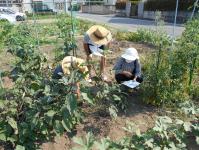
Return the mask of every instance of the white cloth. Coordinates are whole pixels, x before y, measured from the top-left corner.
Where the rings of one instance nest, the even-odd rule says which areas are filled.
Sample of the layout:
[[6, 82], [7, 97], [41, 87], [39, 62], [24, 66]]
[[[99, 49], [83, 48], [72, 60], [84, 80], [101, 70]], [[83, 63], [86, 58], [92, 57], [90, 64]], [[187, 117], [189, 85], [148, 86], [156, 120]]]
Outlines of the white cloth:
[[92, 53], [93, 54], [97, 56], [103, 56], [103, 50], [99, 48], [101, 46], [93, 45], [89, 45], [89, 47]]
[[121, 84], [125, 85], [128, 86], [128, 87], [133, 89], [134, 88], [140, 85], [140, 83], [136, 81], [132, 80], [128, 80], [130, 81], [126, 81]]
[[93, 55], [99, 56], [103, 56], [103, 50], [98, 47], [101, 47], [103, 45], [97, 45], [93, 43], [88, 35], [89, 34], [85, 34], [84, 39], [84, 43], [85, 43], [89, 44], [89, 47]]

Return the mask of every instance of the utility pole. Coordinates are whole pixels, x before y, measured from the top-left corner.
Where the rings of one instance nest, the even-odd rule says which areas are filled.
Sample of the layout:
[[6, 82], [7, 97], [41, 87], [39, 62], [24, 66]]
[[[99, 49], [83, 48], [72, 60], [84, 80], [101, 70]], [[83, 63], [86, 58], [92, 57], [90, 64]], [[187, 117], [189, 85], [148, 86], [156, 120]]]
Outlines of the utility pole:
[[6, 5], [8, 8], [8, 0], [6, 0]]
[[179, 0], [176, 0], [176, 6], [175, 15], [173, 29], [173, 37], [172, 46], [173, 48], [173, 44], [175, 36], [175, 31], [176, 23], [178, 12], [178, 8]]
[[66, 5], [67, 6], [66, 0], [64, 0], [64, 11], [66, 15], [67, 11]]
[[194, 8], [191, 15], [191, 20], [194, 16], [195, 10], [198, 4], [199, 0], [195, 0], [197, 1], [194, 3]]

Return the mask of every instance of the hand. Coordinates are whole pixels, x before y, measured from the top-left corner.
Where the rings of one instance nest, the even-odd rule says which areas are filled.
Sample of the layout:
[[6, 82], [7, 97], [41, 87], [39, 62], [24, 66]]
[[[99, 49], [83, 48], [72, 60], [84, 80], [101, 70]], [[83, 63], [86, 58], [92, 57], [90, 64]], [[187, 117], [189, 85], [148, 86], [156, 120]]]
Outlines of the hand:
[[133, 77], [132, 76], [132, 73], [127, 71], [124, 71], [121, 73], [125, 75], [129, 78]]
[[92, 54], [89, 54], [88, 57], [88, 59], [92, 59]]
[[137, 80], [137, 76], [136, 75], [133, 79], [133, 81], [136, 81]]

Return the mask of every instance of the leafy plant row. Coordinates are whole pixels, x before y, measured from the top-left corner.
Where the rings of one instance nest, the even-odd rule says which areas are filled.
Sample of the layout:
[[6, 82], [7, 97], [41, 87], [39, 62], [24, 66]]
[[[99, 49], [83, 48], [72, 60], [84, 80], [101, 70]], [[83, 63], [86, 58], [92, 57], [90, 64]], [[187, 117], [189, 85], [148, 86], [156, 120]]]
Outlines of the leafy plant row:
[[193, 117], [198, 114], [198, 108], [191, 107], [190, 103], [185, 103], [180, 105], [180, 111], [186, 113], [192, 121], [185, 121], [177, 118], [173, 119], [167, 116], [162, 116], [158, 117], [153, 128], [148, 130], [143, 134], [135, 124], [128, 121], [127, 126], [122, 128], [133, 136], [129, 136], [123, 137], [118, 141], [112, 141], [109, 137], [98, 140], [94, 137], [92, 133], [88, 133], [84, 138], [75, 137], [73, 141], [79, 145], [75, 147], [74, 146], [73, 150], [91, 150], [95, 149], [100, 150], [134, 150], [147, 149], [151, 150], [182, 149], [187, 149], [189, 145], [189, 141], [193, 139], [195, 140], [195, 145], [199, 145], [199, 133], [198, 118]]

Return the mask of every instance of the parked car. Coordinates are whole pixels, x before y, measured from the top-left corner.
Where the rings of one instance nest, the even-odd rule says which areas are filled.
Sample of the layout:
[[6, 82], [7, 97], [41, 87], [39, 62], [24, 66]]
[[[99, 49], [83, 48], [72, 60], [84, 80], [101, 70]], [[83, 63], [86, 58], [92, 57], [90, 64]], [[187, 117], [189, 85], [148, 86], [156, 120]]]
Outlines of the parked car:
[[33, 9], [35, 13], [51, 13], [56, 12], [52, 9], [50, 9], [48, 5], [40, 3], [38, 3], [34, 5]]
[[4, 14], [14, 17], [16, 21], [24, 21], [26, 19], [26, 15], [23, 13], [17, 12], [12, 10], [12, 9], [5, 7], [0, 7], [0, 14]]
[[80, 4], [73, 4], [73, 7], [71, 6], [68, 7], [69, 12], [70, 11], [72, 7], [72, 11], [79, 11], [81, 8]]
[[16, 22], [16, 18], [7, 14], [1, 14], [0, 12], [0, 22], [2, 20], [3, 21], [7, 21], [12, 24], [15, 24]]

